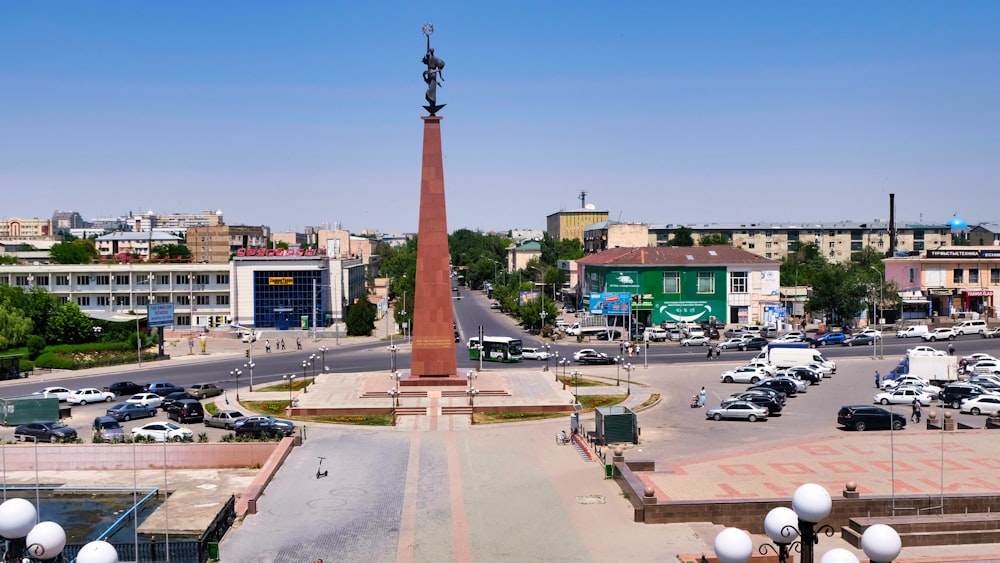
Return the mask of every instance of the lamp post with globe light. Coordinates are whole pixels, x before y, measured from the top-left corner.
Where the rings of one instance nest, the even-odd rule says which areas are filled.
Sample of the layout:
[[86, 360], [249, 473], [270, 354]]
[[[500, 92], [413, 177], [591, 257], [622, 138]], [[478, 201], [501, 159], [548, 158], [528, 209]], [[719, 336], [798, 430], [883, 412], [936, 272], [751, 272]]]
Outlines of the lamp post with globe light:
[[[36, 508], [28, 501], [22, 498], [11, 498], [0, 504], [0, 535], [7, 539], [8, 545], [3, 559], [4, 563], [27, 563], [49, 561], [59, 561], [67, 539], [65, 531], [58, 523], [50, 521], [38, 522], [38, 514]], [[113, 546], [103, 541], [94, 541], [83, 546], [75, 559], [80, 563], [118, 563], [118, 555]]]
[[318, 350], [322, 356], [322, 370], [325, 374], [328, 370], [325, 360], [325, 355], [329, 350], [329, 348], [325, 346], [321, 346]]

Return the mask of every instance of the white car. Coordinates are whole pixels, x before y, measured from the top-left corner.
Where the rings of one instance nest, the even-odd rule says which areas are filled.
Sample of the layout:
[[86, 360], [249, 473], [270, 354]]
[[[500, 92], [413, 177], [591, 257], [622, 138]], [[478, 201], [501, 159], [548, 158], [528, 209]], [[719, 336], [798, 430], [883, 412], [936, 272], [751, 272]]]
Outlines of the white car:
[[152, 438], [158, 442], [173, 441], [180, 441], [184, 439], [193, 437], [193, 432], [189, 429], [168, 421], [161, 422], [151, 422], [131, 430], [133, 437], [141, 437]]
[[906, 386], [929, 387], [933, 387], [928, 380], [918, 377], [910, 375], [904, 375], [895, 379], [883, 380], [881, 387], [886, 390], [891, 390], [900, 387]]
[[814, 371], [820, 373], [824, 377], [828, 378], [832, 376], [834, 369], [824, 364], [816, 363], [810, 363], [805, 365], [799, 366], [795, 366], [790, 369], [794, 369], [800, 367]]
[[939, 327], [926, 334], [922, 335], [923, 340], [932, 342], [940, 340], [954, 340], [957, 335], [952, 327]]
[[872, 336], [876, 341], [882, 339], [882, 332], [879, 330], [871, 328], [867, 328], [860, 331], [855, 334], [862, 335]]
[[758, 367], [752, 366], [742, 366], [732, 370], [723, 372], [720, 376], [720, 380], [725, 383], [750, 383], [755, 384], [769, 376], [766, 371]]
[[930, 394], [923, 392], [916, 388], [911, 387], [907, 387], [876, 394], [872, 402], [884, 405], [894, 404], [907, 405], [912, 404], [915, 399], [923, 406], [929, 406], [933, 399]]
[[972, 363], [984, 360], [988, 360], [997, 361], [997, 358], [991, 355], [984, 353], [976, 353], [969, 355], [965, 356], [961, 359], [967, 362], [972, 362]]
[[944, 356], [948, 355], [946, 351], [937, 349], [929, 346], [917, 346], [913, 348], [907, 349], [907, 354], [916, 356], [917, 355], [923, 355]]
[[73, 404], [85, 405], [89, 403], [110, 402], [115, 399], [115, 394], [110, 392], [106, 392], [95, 388], [84, 388], [71, 392], [67, 400], [68, 403]]
[[680, 341], [680, 346], [707, 346], [711, 345], [710, 339], [706, 336], [700, 335], [702, 336], [692, 336], [685, 338]]
[[791, 331], [786, 333], [785, 333], [778, 337], [774, 342], [800, 342], [805, 340], [806, 336], [805, 332], [797, 331]]
[[523, 347], [522, 350], [522, 355], [524, 359], [544, 360], [550, 358], [551, 354], [547, 351], [539, 348]]
[[56, 398], [61, 402], [67, 401], [71, 392], [68, 388], [60, 387], [47, 387], [35, 392], [31, 394], [41, 396], [44, 398]]
[[140, 393], [132, 396], [124, 402], [138, 404], [145, 407], [159, 408], [162, 403], [162, 397], [153, 393]]
[[977, 374], [1000, 374], [1000, 362], [993, 360], [980, 360], [973, 365], [971, 369], [972, 373]]
[[587, 355], [591, 355], [598, 354], [597, 350], [590, 348], [586, 348], [573, 353], [573, 360], [579, 362], [582, 357]]
[[960, 412], [976, 415], [985, 414], [993, 414], [1000, 410], [1000, 395], [984, 394], [963, 400], [960, 407]]

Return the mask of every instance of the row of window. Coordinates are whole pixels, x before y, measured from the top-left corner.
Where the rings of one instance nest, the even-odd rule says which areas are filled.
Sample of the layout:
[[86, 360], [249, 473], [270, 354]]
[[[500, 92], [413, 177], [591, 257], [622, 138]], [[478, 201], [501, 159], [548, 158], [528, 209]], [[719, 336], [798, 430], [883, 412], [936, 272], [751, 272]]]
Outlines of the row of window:
[[[960, 284], [965, 282], [965, 272], [968, 271], [968, 283], [975, 284], [980, 282], [980, 269], [970, 269], [966, 270], [961, 268], [955, 268], [953, 271], [953, 283]], [[990, 268], [990, 284], [1000, 284], [1000, 268]], [[910, 281], [913, 282], [914, 273], [912, 269], [910, 271]]]
[[[93, 303], [97, 306], [110, 306], [113, 300], [115, 306], [131, 306], [132, 298], [127, 295], [111, 296], [102, 295], [93, 297]], [[170, 297], [162, 295], [153, 296], [152, 301], [149, 295], [135, 295], [135, 306], [145, 306], [151, 303], [162, 304], [170, 303]], [[195, 304], [205, 306], [211, 305], [211, 296], [198, 294], [195, 298]], [[91, 307], [92, 300], [91, 296], [77, 296], [76, 303], [81, 307]], [[230, 295], [214, 295], [215, 305], [230, 305]], [[179, 295], [174, 298], [177, 305], [189, 306], [191, 302], [190, 296], [184, 295]], [[63, 297], [60, 302], [66, 302], [67, 298]]]
[[[130, 275], [126, 274], [113, 276], [104, 274], [97, 275], [75, 275], [75, 282], [77, 286], [87, 286], [91, 285], [104, 286], [110, 285], [112, 277], [116, 286], [130, 286]], [[14, 285], [23, 287], [33, 285], [45, 287], [49, 286], [50, 280], [49, 275], [16, 275], [14, 279]], [[197, 285], [209, 285], [212, 276], [208, 274], [198, 274], [193, 276], [186, 274], [179, 274], [174, 276], [174, 284], [180, 286], [191, 285], [193, 278], [193, 283]], [[54, 286], [70, 286], [70, 276], [67, 275], [54, 275]], [[170, 285], [171, 275], [157, 275], [154, 276], [156, 285]], [[216, 274], [215, 279], [215, 285], [228, 285], [230, 278], [229, 274]], [[148, 285], [150, 276], [140, 276], [136, 275], [136, 285]], [[0, 276], [0, 284], [10, 284], [9, 276]]]
[[[715, 294], [715, 274], [712, 272], [697, 272], [697, 293], [704, 294]], [[663, 272], [663, 294], [681, 294], [680, 272]], [[740, 273], [733, 273], [735, 275]]]

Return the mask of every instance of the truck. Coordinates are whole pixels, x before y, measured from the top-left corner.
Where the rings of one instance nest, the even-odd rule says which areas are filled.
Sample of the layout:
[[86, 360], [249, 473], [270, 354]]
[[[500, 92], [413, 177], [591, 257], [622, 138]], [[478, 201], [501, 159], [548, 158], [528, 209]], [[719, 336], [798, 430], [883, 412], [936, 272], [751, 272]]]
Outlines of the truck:
[[886, 379], [893, 379], [907, 375], [915, 376], [927, 380], [936, 385], [942, 385], [959, 379], [959, 372], [958, 359], [953, 356], [921, 355], [907, 354], [891, 372], [886, 375]]
[[779, 369], [784, 369], [798, 365], [806, 365], [816, 363], [829, 367], [834, 373], [836, 369], [836, 363], [827, 359], [818, 351], [808, 347], [808, 343], [775, 343], [771, 342], [749, 363], [756, 365], [769, 365]]

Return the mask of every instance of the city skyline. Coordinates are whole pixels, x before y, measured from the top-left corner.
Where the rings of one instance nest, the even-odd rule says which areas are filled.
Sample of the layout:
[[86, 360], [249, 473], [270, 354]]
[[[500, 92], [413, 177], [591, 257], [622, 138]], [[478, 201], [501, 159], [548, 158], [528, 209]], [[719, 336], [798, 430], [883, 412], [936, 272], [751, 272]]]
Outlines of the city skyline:
[[888, 218], [888, 193], [896, 193], [897, 219], [942, 224], [956, 214], [971, 225], [996, 220], [986, 203], [997, 175], [997, 77], [988, 71], [1000, 57], [1000, 42], [991, 29], [1000, 7], [984, 1], [955, 6], [894, 2], [804, 6], [776, 3], [641, 3], [616, 12], [592, 2], [545, 6], [531, 4], [410, 6], [307, 2], [278, 7], [261, 3], [106, 4], [85, 5], [10, 4], [0, 25], [1, 72], [11, 87], [3, 90], [0, 183], [11, 196], [0, 213], [5, 217], [48, 217], [55, 209], [79, 211], [84, 218], [132, 213], [183, 213], [221, 209], [228, 224], [266, 224], [276, 231], [300, 231], [304, 226], [340, 223], [350, 231], [416, 232], [423, 97], [421, 24], [435, 23], [432, 45], [446, 64], [437, 94], [441, 110], [449, 229], [544, 228], [546, 214], [579, 208], [578, 192], [615, 221], [661, 224], [733, 222], [869, 221]]

